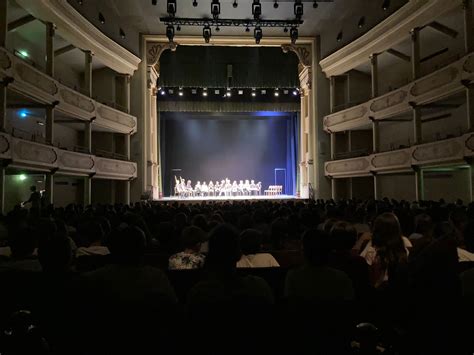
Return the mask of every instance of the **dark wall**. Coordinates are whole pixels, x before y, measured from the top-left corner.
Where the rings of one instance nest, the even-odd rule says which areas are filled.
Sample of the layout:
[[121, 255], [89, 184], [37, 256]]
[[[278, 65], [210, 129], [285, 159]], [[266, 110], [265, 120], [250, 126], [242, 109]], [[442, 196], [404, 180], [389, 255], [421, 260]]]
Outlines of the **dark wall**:
[[[282, 113], [234, 114], [161, 113], [160, 121], [162, 172], [164, 178], [163, 183], [165, 196], [170, 196], [170, 179], [174, 179], [171, 169], [182, 169], [182, 178], [191, 179], [194, 185], [197, 180], [209, 182], [228, 178], [232, 181], [237, 180], [253, 179], [262, 182], [263, 189], [274, 183], [274, 168], [285, 168], [289, 170], [296, 170], [295, 160], [288, 157], [296, 150], [296, 141], [290, 137], [295, 135], [296, 130], [291, 127], [295, 119], [295, 114]], [[287, 193], [293, 194], [294, 176], [287, 170]]]

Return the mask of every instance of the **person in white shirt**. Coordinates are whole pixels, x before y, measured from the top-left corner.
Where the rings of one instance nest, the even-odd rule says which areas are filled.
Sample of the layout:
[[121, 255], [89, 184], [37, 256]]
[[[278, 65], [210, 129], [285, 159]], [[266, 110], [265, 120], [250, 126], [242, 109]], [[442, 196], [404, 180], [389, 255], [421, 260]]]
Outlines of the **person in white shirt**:
[[278, 267], [280, 266], [276, 259], [269, 253], [264, 253], [260, 252], [261, 248], [261, 234], [258, 230], [248, 229], [241, 233], [240, 238], [242, 255], [240, 259], [237, 263], [237, 268], [257, 268]]
[[104, 231], [101, 225], [98, 221], [94, 221], [87, 224], [83, 232], [86, 236], [90, 244], [86, 247], [81, 247], [77, 248], [76, 253], [76, 257], [95, 255], [101, 255], [101, 256], [110, 254], [108, 247], [102, 245], [102, 241], [105, 235]]

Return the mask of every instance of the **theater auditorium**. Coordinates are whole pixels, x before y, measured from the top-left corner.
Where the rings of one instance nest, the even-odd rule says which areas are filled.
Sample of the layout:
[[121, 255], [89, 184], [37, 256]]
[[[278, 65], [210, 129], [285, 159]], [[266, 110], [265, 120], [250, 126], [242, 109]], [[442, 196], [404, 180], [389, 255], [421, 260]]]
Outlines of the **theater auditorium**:
[[208, 354], [425, 355], [474, 354], [474, 133], [474, 33], [473, 0], [0, 0], [0, 355]]

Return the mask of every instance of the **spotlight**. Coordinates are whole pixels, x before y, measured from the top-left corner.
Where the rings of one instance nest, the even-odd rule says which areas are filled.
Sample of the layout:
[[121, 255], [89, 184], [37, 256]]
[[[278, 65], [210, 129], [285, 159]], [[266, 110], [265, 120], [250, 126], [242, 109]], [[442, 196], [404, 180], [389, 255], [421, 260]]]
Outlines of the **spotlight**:
[[318, 4], [316, 0], [314, 0], [313, 3], [313, 8], [316, 9], [318, 8]]
[[175, 30], [173, 25], [168, 25], [166, 29], [166, 35], [170, 42], [173, 42], [174, 37], [175, 33]]
[[198, 4], [197, 0], [193, 0], [192, 4], [194, 6], [192, 7], [197, 7], [198, 5]]
[[294, 9], [294, 13], [295, 15], [297, 20], [301, 20], [302, 17], [304, 12], [304, 7], [302, 2], [300, 1], [302, 0], [295, 0]]
[[197, 89], [192, 89], [191, 92], [194, 96], [195, 95], [197, 94]]
[[202, 95], [203, 97], [207, 97], [208, 95], [207, 89], [205, 88], [204, 87]]
[[260, 2], [260, 0], [254, 0], [252, 4], [252, 13], [254, 17], [254, 19], [258, 20], [262, 14], [262, 6]]
[[289, 90], [286, 89], [282, 92], [286, 95], [288, 95], [289, 91]]
[[284, 27], [284, 31], [283, 29], [284, 33], [287, 33], [288, 32], [288, 28], [286, 27]]
[[160, 93], [163, 97], [166, 93], [165, 90], [161, 90]]
[[247, 26], [245, 30], [245, 32], [248, 32], [246, 33], [250, 32], [250, 28]]
[[219, 95], [220, 94], [220, 90], [218, 89], [216, 89], [214, 93], [216, 94], [214, 95]]
[[226, 94], [226, 95], [229, 99], [232, 95], [231, 90], [232, 89], [228, 88]]
[[336, 42], [340, 42], [342, 40], [343, 36], [343, 32], [341, 31], [340, 31], [337, 36], [336, 40], [338, 41]]
[[169, 89], [168, 92], [171, 96], [172, 95], [174, 94], [174, 90], [173, 89]]
[[238, 6], [237, 0], [234, 0], [233, 5], [232, 4], [233, 8], [237, 8]]
[[256, 43], [256, 44], [260, 44], [260, 42], [263, 37], [263, 32], [260, 26], [257, 26], [254, 30], [254, 36]]
[[153, 0], [151, 1], [152, 5], [156, 6], [157, 4], [157, 0]]
[[358, 24], [358, 28], [360, 29], [365, 26], [365, 18], [366, 17], [362, 16], [359, 21]]
[[178, 94], [178, 95], [182, 97], [184, 94], [183, 90], [180, 88]]
[[293, 91], [293, 95], [296, 96], [298, 95], [298, 90], [296, 89], [294, 90]]
[[276, 10], [279, 6], [278, 1], [279, 0], [275, 0], [273, 6]]
[[206, 43], [209, 43], [212, 36], [212, 31], [208, 24], [203, 29], [203, 38], [204, 38]]
[[41, 121], [37, 121], [36, 123], [41, 126], [44, 126], [45, 124], [45, 123]]
[[262, 92], [261, 93], [262, 95], [266, 95], [266, 90], [264, 89], [260, 91]]
[[28, 177], [24, 174], [20, 174], [19, 176], [19, 180], [22, 181], [26, 180], [27, 178]]
[[182, 26], [178, 25], [177, 24], [176, 31], [181, 31], [181, 27]]
[[27, 118], [28, 114], [29, 113], [25, 110], [21, 110], [18, 114], [19, 114], [20, 118]]
[[211, 7], [211, 14], [212, 14], [214, 19], [216, 19], [219, 17], [221, 9], [219, 0], [212, 0]]
[[167, 11], [170, 17], [174, 18], [177, 11], [177, 7], [176, 0], [167, 0]]
[[279, 97], [280, 94], [278, 89], [275, 89], [274, 95], [275, 97]]
[[216, 32], [219, 32], [220, 31], [220, 27], [218, 26], [215, 28]]
[[126, 37], [126, 35], [123, 29], [121, 27], [119, 30], [120, 37], [123, 39], [127, 38]]
[[290, 31], [290, 36], [292, 45], [293, 44], [295, 44], [297, 39], [298, 39], [298, 29], [296, 27], [292, 27]]
[[238, 95], [243, 95], [244, 91], [242, 90], [238, 90]]
[[83, 1], [81, 0], [79, 0], [77, 1], [79, 5], [83, 5]]
[[382, 9], [385, 11], [389, 9], [390, 5], [390, 0], [384, 0], [382, 5]]
[[99, 12], [99, 17], [98, 17], [101, 24], [105, 24], [105, 18], [101, 12]]
[[256, 97], [256, 90], [254, 89], [253, 88], [251, 93], [252, 97]]

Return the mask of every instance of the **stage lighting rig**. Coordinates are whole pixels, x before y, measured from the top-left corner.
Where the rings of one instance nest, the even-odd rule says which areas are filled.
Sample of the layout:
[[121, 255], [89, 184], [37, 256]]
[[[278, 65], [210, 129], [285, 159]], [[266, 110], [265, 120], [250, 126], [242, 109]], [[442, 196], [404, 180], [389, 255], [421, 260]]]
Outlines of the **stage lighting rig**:
[[296, 27], [292, 27], [290, 30], [290, 36], [292, 45], [293, 44], [295, 44], [298, 38], [298, 29]]
[[221, 11], [221, 8], [219, 0], [212, 0], [211, 7], [211, 13], [212, 15], [215, 20], [218, 19], [219, 16]]
[[176, 0], [167, 0], [167, 11], [170, 17], [174, 18], [177, 11], [177, 5]]
[[192, 4], [194, 6], [192, 7], [197, 7], [198, 5], [198, 4], [197, 0], [193, 0]]
[[173, 25], [168, 25], [166, 28], [166, 35], [169, 41], [172, 42], [173, 42], [174, 37], [175, 33], [175, 30]]
[[301, 0], [295, 0], [294, 8], [294, 12], [296, 19], [301, 20], [302, 17], [304, 13], [304, 6]]
[[256, 26], [254, 30], [254, 36], [256, 43], [256, 44], [260, 44], [260, 42], [263, 37], [263, 32], [260, 26]]
[[205, 25], [203, 29], [203, 38], [204, 38], [206, 43], [209, 43], [212, 36], [212, 31], [209, 25]]
[[262, 14], [262, 6], [260, 2], [260, 0], [254, 0], [252, 4], [252, 15], [253, 15], [255, 20], [259, 20]]
[[278, 10], [279, 6], [278, 0], [275, 0], [273, 6], [276, 10], [277, 8]]

